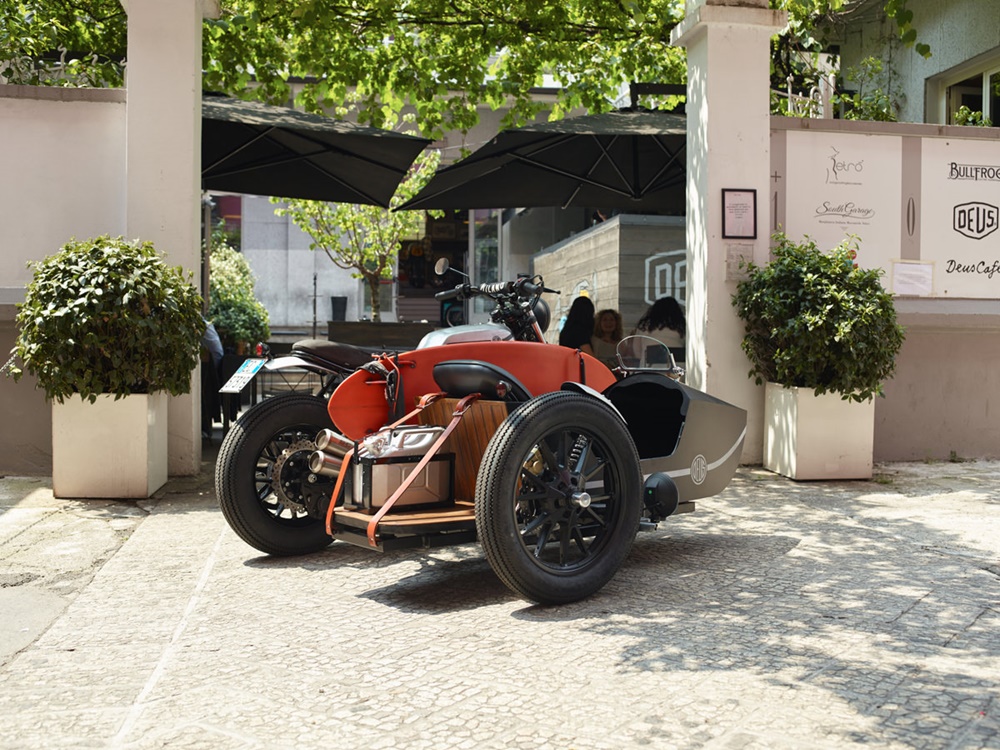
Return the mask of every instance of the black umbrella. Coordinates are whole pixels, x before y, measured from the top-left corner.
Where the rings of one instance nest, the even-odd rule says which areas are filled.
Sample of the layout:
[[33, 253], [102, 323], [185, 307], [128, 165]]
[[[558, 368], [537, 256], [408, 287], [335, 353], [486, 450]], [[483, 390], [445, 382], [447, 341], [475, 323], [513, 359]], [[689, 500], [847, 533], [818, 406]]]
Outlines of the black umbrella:
[[262, 195], [387, 206], [398, 185], [416, 157], [431, 142], [425, 139], [265, 104], [206, 94], [202, 103], [202, 189]]
[[686, 122], [684, 115], [646, 110], [621, 110], [616, 112], [578, 117], [502, 131], [493, 140], [464, 159], [440, 170], [416, 196], [403, 205], [403, 209], [571, 206], [684, 213]]

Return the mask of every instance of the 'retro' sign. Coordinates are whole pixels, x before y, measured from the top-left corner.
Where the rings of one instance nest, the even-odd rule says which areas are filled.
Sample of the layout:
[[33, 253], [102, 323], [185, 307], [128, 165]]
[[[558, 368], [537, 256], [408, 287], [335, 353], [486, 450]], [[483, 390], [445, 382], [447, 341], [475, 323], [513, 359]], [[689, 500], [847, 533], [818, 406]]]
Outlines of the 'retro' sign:
[[982, 239], [996, 231], [1000, 222], [1000, 209], [993, 205], [977, 201], [956, 205], [953, 210], [953, 227], [955, 231], [969, 238], [978, 240]]

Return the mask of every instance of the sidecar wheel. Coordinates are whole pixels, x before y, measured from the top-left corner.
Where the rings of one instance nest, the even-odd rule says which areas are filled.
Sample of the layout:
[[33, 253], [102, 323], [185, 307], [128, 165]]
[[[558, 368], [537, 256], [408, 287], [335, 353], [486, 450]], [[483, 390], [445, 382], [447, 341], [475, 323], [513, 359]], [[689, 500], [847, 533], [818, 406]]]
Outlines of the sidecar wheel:
[[526, 402], [508, 417], [488, 444], [477, 479], [475, 505], [477, 531], [487, 558], [496, 573], [507, 586], [530, 601], [546, 604], [573, 602], [595, 593], [612, 578], [626, 558], [637, 532], [641, 514], [640, 473], [637, 453], [626, 427], [610, 408], [591, 397], [579, 393], [552, 392]]
[[[304, 480], [309, 471], [301, 463], [320, 429], [333, 428], [324, 400], [309, 395], [292, 393], [267, 399], [248, 410], [231, 428], [220, 448], [215, 471], [216, 493], [223, 513], [230, 526], [244, 541], [264, 553], [283, 556], [305, 554], [325, 549], [332, 541], [325, 531], [325, 522], [285, 501], [274, 486], [276, 469], [294, 481], [298, 471]], [[308, 491], [318, 491], [323, 488], [310, 484]], [[325, 491], [332, 492], [332, 482], [325, 480], [331, 486]]]

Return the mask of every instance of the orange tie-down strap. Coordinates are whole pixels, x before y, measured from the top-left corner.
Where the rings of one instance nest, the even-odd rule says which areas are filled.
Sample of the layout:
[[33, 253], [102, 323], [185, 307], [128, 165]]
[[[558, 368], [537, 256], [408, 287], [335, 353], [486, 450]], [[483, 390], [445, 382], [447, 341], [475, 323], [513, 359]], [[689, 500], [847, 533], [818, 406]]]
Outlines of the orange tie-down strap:
[[475, 393], [462, 398], [456, 405], [451, 421], [436, 441], [390, 497], [373, 517], [367, 527], [367, 536], [369, 543], [372, 547], [377, 547], [377, 527], [380, 520], [392, 507], [408, 488], [445, 443], [471, 405], [480, 398], [481, 394]]
[[402, 417], [384, 429], [393, 429], [403, 424], [418, 414], [426, 408], [440, 399], [446, 396], [446, 392], [438, 392], [426, 394], [419, 399], [415, 409]]
[[[355, 449], [351, 448], [345, 455], [342, 461], [341, 467], [329, 505], [326, 518], [326, 531], [328, 535], [333, 535], [333, 520], [336, 502], [342, 490], [344, 479], [349, 469], [350, 463], [355, 453]], [[418, 414], [425, 408], [445, 396], [444, 391], [425, 395], [420, 398], [415, 409], [385, 429], [394, 429]], [[431, 450], [436, 450], [438, 446], [433, 446]]]
[[342, 489], [344, 480], [349, 470], [350, 464], [356, 449], [352, 447], [345, 453], [335, 487], [329, 503], [326, 519], [326, 533], [333, 537], [333, 519], [336, 503]]

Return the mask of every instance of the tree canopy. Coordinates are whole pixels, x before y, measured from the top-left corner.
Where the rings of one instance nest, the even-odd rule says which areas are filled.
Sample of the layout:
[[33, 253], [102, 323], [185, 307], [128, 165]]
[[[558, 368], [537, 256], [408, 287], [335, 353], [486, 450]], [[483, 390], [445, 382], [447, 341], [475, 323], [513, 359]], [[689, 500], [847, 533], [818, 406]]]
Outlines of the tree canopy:
[[[683, 16], [685, 0], [436, 0], [221, 0], [221, 16], [204, 22], [204, 88], [285, 104], [294, 93], [298, 104], [310, 111], [354, 111], [360, 121], [384, 127], [393, 122], [408, 103], [420, 132], [433, 137], [449, 129], [467, 130], [478, 121], [477, 107], [507, 108], [505, 126], [525, 122], [543, 106], [533, 94], [547, 83], [558, 85], [551, 117], [556, 118], [577, 107], [596, 113], [611, 108], [628, 83], [683, 83], [687, 74], [683, 50], [669, 46], [670, 32]], [[80, 80], [86, 85], [121, 85], [127, 21], [118, 0], [14, 0], [0, 9], [0, 61], [0, 75], [15, 83], [57, 84]], [[790, 28], [774, 42], [773, 71], [781, 86], [789, 73], [800, 75], [807, 55], [822, 48], [825, 35], [852, 5], [846, 0], [771, 0], [771, 6], [790, 11]], [[917, 35], [905, 0], [883, 0], [885, 16], [895, 19], [903, 43], [913, 45]], [[916, 45], [920, 54], [930, 53], [924, 46]]]
[[119, 0], [6, 0], [0, 9], [0, 77], [12, 83], [32, 85], [120, 86], [127, 45], [127, 18]]
[[306, 0], [295, 4], [292, 14], [283, 0], [229, 0], [222, 17], [205, 25], [205, 87], [234, 91], [255, 80], [259, 97], [287, 97], [290, 82], [300, 81], [300, 103], [308, 110], [328, 109], [351, 101], [361, 120], [380, 127], [407, 103], [416, 109], [416, 122], [425, 134], [437, 136], [445, 129], [466, 130], [477, 122], [476, 106], [508, 107], [507, 124], [527, 120], [539, 110], [531, 91], [545, 84], [547, 74], [562, 85], [554, 116], [578, 106], [594, 112], [608, 108], [628, 81], [684, 82], [685, 68], [682, 51], [669, 46], [669, 34], [683, 13], [683, 0], [496, 0], [356, 0], [349, 2]]

